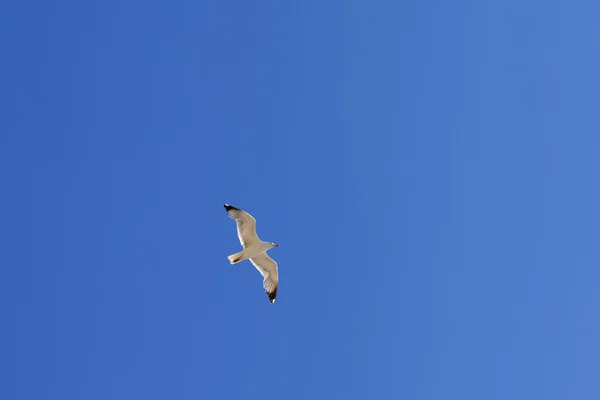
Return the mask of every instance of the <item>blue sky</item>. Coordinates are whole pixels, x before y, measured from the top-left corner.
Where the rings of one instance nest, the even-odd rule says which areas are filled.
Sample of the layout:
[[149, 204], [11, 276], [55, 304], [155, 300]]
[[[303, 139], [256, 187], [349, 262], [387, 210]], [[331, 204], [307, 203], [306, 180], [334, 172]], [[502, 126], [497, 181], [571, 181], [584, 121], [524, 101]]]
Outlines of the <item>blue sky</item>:
[[[597, 399], [600, 351], [598, 314], [600, 123], [598, 117], [600, 78], [598, 4], [579, 1], [302, 1], [173, 1], [11, 1], [0, 12], [0, 174], [3, 182], [0, 275], [2, 399], [308, 399]], [[280, 285], [276, 304], [269, 304], [258, 273], [248, 262], [230, 267], [226, 257], [239, 250], [234, 223], [227, 218], [222, 203], [244, 208], [257, 218], [260, 238], [282, 244], [269, 253], [279, 263]]]

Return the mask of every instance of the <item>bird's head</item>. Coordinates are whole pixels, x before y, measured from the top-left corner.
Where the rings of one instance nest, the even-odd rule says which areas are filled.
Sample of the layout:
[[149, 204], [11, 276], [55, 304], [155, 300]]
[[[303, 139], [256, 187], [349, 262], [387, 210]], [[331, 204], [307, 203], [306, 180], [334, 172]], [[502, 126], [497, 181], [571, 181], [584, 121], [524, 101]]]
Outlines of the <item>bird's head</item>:
[[272, 247], [279, 247], [279, 244], [276, 244], [272, 242], [270, 243]]

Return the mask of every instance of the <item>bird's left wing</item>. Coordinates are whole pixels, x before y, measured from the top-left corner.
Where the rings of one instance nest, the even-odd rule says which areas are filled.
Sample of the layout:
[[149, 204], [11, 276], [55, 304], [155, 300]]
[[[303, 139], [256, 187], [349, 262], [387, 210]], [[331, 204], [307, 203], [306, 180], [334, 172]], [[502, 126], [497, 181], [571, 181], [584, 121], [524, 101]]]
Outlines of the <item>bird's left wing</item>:
[[232, 206], [228, 204], [224, 204], [224, 207], [230, 218], [236, 221], [238, 237], [242, 246], [246, 248], [260, 241], [256, 232], [256, 220], [248, 213], [238, 208]]
[[268, 256], [266, 252], [250, 259], [251, 263], [256, 267], [263, 277], [263, 287], [268, 296], [271, 303], [274, 303], [277, 295], [278, 287], [278, 267], [276, 262]]

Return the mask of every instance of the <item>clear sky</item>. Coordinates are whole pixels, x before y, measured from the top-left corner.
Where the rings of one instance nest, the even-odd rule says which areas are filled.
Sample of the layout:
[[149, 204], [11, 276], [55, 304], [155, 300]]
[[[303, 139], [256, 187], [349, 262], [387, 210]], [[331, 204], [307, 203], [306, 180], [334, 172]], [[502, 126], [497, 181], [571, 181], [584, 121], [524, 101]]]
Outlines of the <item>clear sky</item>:
[[[583, 400], [600, 398], [599, 246], [600, 162], [600, 30], [597, 1], [350, 1], [145, 1], [7, 0], [0, 13], [0, 174], [2, 185], [0, 275], [0, 398], [4, 400], [258, 399]], [[277, 302], [269, 304], [259, 273], [247, 262], [231, 266], [226, 257], [240, 250], [234, 223], [225, 214], [223, 202], [247, 210], [257, 219], [260, 238], [282, 245], [269, 253], [279, 263], [280, 283]]]

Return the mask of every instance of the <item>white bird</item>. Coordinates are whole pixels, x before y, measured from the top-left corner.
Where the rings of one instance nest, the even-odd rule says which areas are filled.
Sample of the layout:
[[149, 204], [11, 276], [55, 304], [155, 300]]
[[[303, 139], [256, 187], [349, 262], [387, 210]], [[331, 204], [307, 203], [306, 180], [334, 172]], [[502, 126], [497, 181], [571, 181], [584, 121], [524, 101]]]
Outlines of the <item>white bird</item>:
[[280, 245], [270, 242], [264, 242], [259, 239], [256, 232], [256, 221], [251, 215], [244, 211], [230, 205], [224, 203], [224, 207], [230, 218], [236, 221], [238, 237], [244, 250], [227, 257], [232, 265], [247, 259], [256, 267], [263, 277], [263, 287], [268, 296], [271, 303], [274, 303], [277, 295], [278, 287], [278, 267], [276, 262], [267, 255], [267, 251]]

